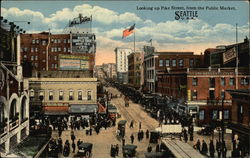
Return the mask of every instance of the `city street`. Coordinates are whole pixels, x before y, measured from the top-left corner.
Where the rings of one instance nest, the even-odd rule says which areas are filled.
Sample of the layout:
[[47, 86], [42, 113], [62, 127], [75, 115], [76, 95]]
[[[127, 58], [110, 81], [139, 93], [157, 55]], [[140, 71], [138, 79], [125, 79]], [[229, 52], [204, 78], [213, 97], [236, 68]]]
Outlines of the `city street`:
[[[139, 130], [139, 124], [141, 121], [141, 128], [144, 132], [148, 129], [150, 132], [159, 126], [159, 124], [156, 120], [149, 116], [149, 114], [145, 112], [139, 104], [135, 104], [130, 99], [129, 103], [129, 107], [125, 107], [124, 99], [123, 95], [121, 98], [120, 95], [121, 94], [117, 89], [110, 87], [106, 88], [106, 90], [114, 95], [118, 95], [120, 97], [111, 99], [111, 104], [114, 104], [118, 109], [118, 113], [122, 116], [115, 121], [118, 123], [121, 120], [127, 120], [125, 136], [125, 144], [131, 144], [130, 137], [132, 133], [135, 137], [134, 145], [137, 145], [137, 158], [145, 158], [144, 154], [147, 150], [149, 143], [149, 139], [144, 138], [140, 143], [137, 138], [137, 134]], [[108, 158], [112, 156], [110, 156], [111, 144], [115, 145], [118, 144], [119, 146], [119, 156], [117, 157], [122, 157], [122, 144], [121, 140], [118, 140], [116, 136], [117, 129], [117, 124], [116, 126], [109, 128], [105, 129], [101, 129], [100, 133], [97, 136], [96, 132], [93, 132], [92, 136], [86, 135], [86, 131], [82, 129], [74, 131], [76, 138], [75, 143], [80, 139], [85, 142], [93, 143], [92, 158]], [[188, 145], [192, 146], [196, 143], [199, 138], [200, 141], [205, 140], [208, 144], [212, 136], [203, 136], [199, 135], [194, 131], [194, 141], [188, 141]], [[63, 143], [68, 139], [71, 146], [71, 140], [70, 135], [72, 131], [68, 130], [67, 131], [63, 131], [62, 135]], [[225, 138], [228, 150], [228, 154], [230, 154], [231, 142], [229, 141], [231, 134], [225, 134]], [[58, 131], [53, 131], [52, 137], [58, 139]], [[216, 139], [218, 139], [218, 133], [214, 133], [214, 144]], [[130, 123], [133, 119], [134, 123], [134, 128], [129, 127]], [[73, 157], [76, 152], [72, 154], [72, 146], [71, 151], [69, 157]], [[153, 148], [154, 152], [156, 144], [150, 144]], [[195, 127], [196, 132], [199, 128]], [[62, 155], [59, 157], [63, 157]]]
[[[146, 156], [144, 156], [144, 152], [146, 151], [149, 144], [149, 139], [144, 138], [142, 141], [138, 142], [137, 137], [137, 133], [139, 130], [139, 122], [141, 122], [141, 128], [145, 133], [148, 128], [149, 131], [154, 129], [158, 126], [158, 122], [152, 118], [146, 113], [142, 109], [138, 104], [133, 103], [130, 101], [129, 107], [124, 107], [124, 98], [115, 98], [111, 100], [112, 104], [116, 105], [121, 116], [116, 122], [119, 122], [119, 120], [127, 120], [125, 140], [125, 144], [131, 144], [130, 137], [132, 133], [135, 137], [134, 144], [138, 146], [137, 148], [138, 158], [142, 158]], [[119, 156], [117, 157], [122, 157], [122, 142], [116, 138], [116, 134], [117, 126], [115, 127], [107, 128], [106, 130], [102, 128], [98, 136], [94, 131], [92, 136], [86, 135], [85, 130], [75, 130], [74, 132], [76, 137], [75, 144], [79, 138], [85, 142], [93, 143], [92, 158], [109, 158], [110, 156], [111, 144], [119, 144]], [[72, 142], [70, 137], [71, 131], [67, 130], [62, 132], [62, 136], [63, 144], [68, 139], [71, 145]], [[120, 94], [119, 91], [113, 88], [107, 88], [108, 91], [114, 94]], [[52, 137], [58, 139], [58, 131], [53, 131]], [[134, 120], [134, 128], [129, 128], [131, 120]], [[73, 157], [74, 153], [72, 153], [72, 147], [71, 149], [71, 153], [68, 157]], [[152, 143], [153, 151], [156, 149], [154, 147]], [[63, 157], [62, 155], [59, 157]]]

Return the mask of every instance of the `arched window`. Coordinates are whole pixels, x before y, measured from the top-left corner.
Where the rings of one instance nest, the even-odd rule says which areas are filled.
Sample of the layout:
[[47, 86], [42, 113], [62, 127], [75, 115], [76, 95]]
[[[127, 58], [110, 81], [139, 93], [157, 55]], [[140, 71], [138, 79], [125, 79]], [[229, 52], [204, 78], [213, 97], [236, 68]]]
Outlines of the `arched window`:
[[11, 103], [10, 111], [9, 115], [9, 119], [13, 121], [14, 121], [15, 116], [17, 112], [16, 109], [16, 102], [17, 102], [15, 98]]
[[21, 103], [21, 120], [23, 120], [26, 116], [26, 104], [27, 98], [24, 96]]

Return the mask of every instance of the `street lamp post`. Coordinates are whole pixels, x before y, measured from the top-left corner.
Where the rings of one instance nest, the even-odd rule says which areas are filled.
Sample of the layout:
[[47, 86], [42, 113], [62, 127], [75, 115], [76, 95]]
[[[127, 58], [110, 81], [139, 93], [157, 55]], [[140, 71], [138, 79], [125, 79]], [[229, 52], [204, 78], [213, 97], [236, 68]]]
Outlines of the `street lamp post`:
[[224, 96], [222, 99], [222, 118], [221, 122], [222, 120], [221, 125], [221, 138], [222, 142], [221, 140], [222, 144], [222, 157], [225, 158], [226, 158], [226, 150], [227, 152], [226, 147], [226, 143], [224, 141], [224, 130], [225, 132], [224, 123]]

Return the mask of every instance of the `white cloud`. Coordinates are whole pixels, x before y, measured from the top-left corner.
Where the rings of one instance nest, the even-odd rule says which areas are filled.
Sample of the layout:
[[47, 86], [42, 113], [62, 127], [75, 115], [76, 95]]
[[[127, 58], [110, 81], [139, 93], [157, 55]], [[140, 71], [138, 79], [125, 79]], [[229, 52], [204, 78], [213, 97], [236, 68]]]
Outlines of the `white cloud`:
[[[134, 23], [136, 23], [136, 44], [137, 48], [142, 47], [149, 39], [153, 39], [154, 45], [160, 49], [170, 50], [182, 49], [192, 50], [195, 46], [195, 48], [203, 49], [198, 45], [214, 46], [222, 44], [227, 44], [235, 42], [235, 26], [223, 23], [219, 23], [213, 26], [204, 21], [198, 19], [186, 21], [164, 21], [157, 23], [150, 19], [143, 19], [134, 13], [128, 12], [119, 13], [115, 11], [98, 6], [86, 4], [76, 6], [72, 9], [68, 8], [64, 8], [53, 13], [47, 16], [40, 12], [26, 9], [22, 10], [18, 8], [10, 8], [8, 9], [2, 8], [3, 17], [11, 21], [20, 21], [24, 20], [31, 21], [30, 27], [26, 26], [29, 33], [36, 33], [46, 31], [50, 28], [52, 33], [62, 33], [65, 25], [72, 19], [82, 13], [84, 17], [92, 15], [95, 25], [92, 30], [97, 36], [97, 51], [113, 52], [114, 47], [133, 47], [133, 37], [128, 37], [124, 40], [121, 40], [122, 32], [126, 27], [128, 27]], [[248, 24], [243, 26], [238, 26], [239, 40], [249, 34], [249, 21]]]

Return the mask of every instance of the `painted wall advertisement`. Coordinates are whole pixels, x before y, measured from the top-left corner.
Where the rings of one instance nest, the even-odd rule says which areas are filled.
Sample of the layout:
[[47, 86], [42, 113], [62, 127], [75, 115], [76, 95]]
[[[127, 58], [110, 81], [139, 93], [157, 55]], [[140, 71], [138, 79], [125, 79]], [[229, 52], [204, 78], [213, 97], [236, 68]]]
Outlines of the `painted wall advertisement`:
[[88, 56], [84, 56], [68, 55], [60, 55], [59, 58], [59, 64], [60, 70], [87, 70], [89, 67], [89, 58]]

